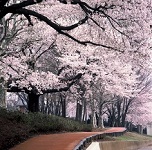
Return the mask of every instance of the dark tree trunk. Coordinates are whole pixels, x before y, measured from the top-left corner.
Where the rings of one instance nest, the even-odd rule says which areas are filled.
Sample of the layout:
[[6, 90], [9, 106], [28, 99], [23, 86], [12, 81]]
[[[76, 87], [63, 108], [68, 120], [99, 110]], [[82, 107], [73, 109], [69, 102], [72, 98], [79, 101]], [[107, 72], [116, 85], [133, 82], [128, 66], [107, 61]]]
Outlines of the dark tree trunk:
[[42, 112], [44, 115], [45, 111], [45, 106], [44, 99], [44, 95], [41, 95], [40, 101], [41, 105], [40, 112]]
[[82, 105], [78, 102], [77, 101], [76, 114], [76, 121], [80, 121], [81, 123], [82, 115]]
[[122, 127], [126, 126], [125, 125], [126, 118], [126, 114], [122, 114]]
[[116, 126], [119, 127], [121, 126], [121, 121], [120, 123], [121, 117], [121, 101], [118, 101], [117, 104], [117, 111], [118, 115], [117, 113], [118, 117], [117, 115], [117, 121]]
[[37, 95], [34, 93], [29, 93], [28, 96], [29, 99], [28, 104], [28, 110], [31, 112], [38, 112], [39, 110], [39, 96], [41, 95]]
[[86, 105], [86, 100], [83, 96], [83, 114], [82, 121], [85, 122], [86, 120], [85, 121], [86, 117], [87, 113], [86, 115], [87, 112], [87, 108], [86, 110], [87, 106], [86, 107], [87, 103]]
[[65, 96], [61, 95], [60, 94], [62, 108], [62, 117], [66, 118], [66, 100]]
[[60, 116], [60, 100], [57, 100], [55, 108], [55, 114], [56, 116]]

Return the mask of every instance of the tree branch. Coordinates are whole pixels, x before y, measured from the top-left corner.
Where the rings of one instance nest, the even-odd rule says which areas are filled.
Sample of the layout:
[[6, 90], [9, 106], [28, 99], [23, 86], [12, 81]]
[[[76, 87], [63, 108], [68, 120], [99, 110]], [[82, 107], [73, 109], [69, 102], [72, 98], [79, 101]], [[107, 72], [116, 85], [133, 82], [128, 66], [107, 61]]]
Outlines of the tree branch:
[[69, 80], [70, 81], [71, 81], [67, 86], [62, 88], [56, 89], [52, 89], [42, 90], [43, 94], [46, 93], [54, 93], [59, 92], [68, 91], [72, 85], [76, 83], [78, 79], [79, 80], [82, 76], [83, 74], [80, 73], [78, 74], [74, 77]]
[[[68, 91], [72, 85], [76, 83], [78, 79], [79, 80], [82, 76], [83, 74], [80, 73], [78, 74], [74, 77], [69, 80], [70, 81], [72, 81], [66, 85], [68, 86], [66, 86], [62, 88], [50, 89], [42, 90], [44, 89], [41, 90], [43, 94], [48, 93], [53, 93], [65, 91]], [[25, 91], [25, 93], [29, 94], [27, 93], [32, 92], [30, 91], [26, 88], [20, 88], [16, 86], [14, 86], [10, 87], [11, 82], [10, 80], [10, 84], [7, 84], [7, 92], [21, 92]], [[36, 94], [38, 95], [42, 95], [39, 93], [38, 94], [38, 90]]]
[[[22, 14], [28, 19], [30, 24], [32, 24], [30, 17], [33, 16], [49, 25], [51, 27], [59, 33], [66, 36], [76, 42], [80, 44], [85, 45], [89, 44], [97, 46], [101, 46], [105, 48], [115, 50], [120, 52], [120, 50], [116, 49], [116, 48], [101, 44], [96, 43], [89, 41], [81, 41], [79, 40], [64, 31], [69, 31], [74, 29], [83, 24], [89, 19], [91, 19], [96, 25], [104, 30], [95, 20], [90, 17], [89, 16], [96, 13], [103, 14], [109, 21], [113, 28], [123, 35], [125, 35], [124, 33], [119, 30], [114, 26], [113, 22], [117, 24], [118, 24], [112, 17], [105, 13], [105, 11], [109, 9], [113, 9], [114, 5], [108, 6], [106, 2], [104, 6], [101, 6], [103, 5], [92, 7], [87, 4], [88, 3], [83, 2], [80, 0], [72, 0], [71, 3], [72, 4], [78, 4], [82, 10], [86, 13], [86, 16], [82, 19], [80, 20], [76, 23], [72, 25], [68, 26], [62, 26], [57, 24], [53, 22], [48, 18], [47, 17], [32, 10], [27, 9], [24, 7], [36, 4], [41, 2], [44, 0], [27, 0], [22, 2], [15, 4], [10, 5], [12, 6], [7, 6], [7, 7], [3, 5], [3, 9], [0, 10], [0, 18], [3, 18], [6, 14], [10, 13], [15, 14]], [[58, 0], [62, 3], [65, 3], [66, 5], [67, 1], [65, 0]], [[6, 1], [4, 0], [0, 0], [0, 2]]]

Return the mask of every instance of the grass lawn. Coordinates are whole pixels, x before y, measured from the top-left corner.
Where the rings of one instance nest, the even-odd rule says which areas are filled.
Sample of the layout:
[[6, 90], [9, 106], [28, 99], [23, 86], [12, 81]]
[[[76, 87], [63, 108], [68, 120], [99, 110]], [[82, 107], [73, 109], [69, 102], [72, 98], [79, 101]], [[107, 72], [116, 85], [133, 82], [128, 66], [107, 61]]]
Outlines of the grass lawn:
[[143, 135], [133, 132], [126, 132], [124, 135], [116, 137], [110, 137], [108, 136], [104, 138], [104, 141], [139, 141], [148, 140], [152, 140], [152, 136]]

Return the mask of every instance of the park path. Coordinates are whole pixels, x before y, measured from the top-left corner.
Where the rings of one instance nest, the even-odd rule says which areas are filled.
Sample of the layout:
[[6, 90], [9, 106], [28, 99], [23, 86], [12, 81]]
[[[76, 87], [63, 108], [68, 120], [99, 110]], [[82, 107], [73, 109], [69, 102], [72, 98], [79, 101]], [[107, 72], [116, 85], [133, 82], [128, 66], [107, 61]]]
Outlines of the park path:
[[83, 132], [63, 133], [57, 134], [41, 135], [31, 138], [24, 142], [18, 145], [11, 149], [9, 150], [70, 150], [74, 149], [75, 146], [83, 139], [90, 136], [103, 133], [124, 132], [125, 128], [110, 128], [102, 132]]

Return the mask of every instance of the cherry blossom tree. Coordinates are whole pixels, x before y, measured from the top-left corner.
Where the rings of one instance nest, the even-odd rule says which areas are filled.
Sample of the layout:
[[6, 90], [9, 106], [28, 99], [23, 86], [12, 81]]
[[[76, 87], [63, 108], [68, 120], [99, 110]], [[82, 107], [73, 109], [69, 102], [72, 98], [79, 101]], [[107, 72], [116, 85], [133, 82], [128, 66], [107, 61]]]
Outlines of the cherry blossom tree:
[[136, 96], [134, 97], [126, 98], [128, 97], [122, 97], [118, 96], [116, 97], [117, 101], [112, 102], [114, 103], [108, 104], [106, 105], [108, 117], [109, 119], [109, 125], [112, 126], [125, 126], [125, 122], [128, 121], [133, 123], [137, 125], [139, 124], [141, 125], [145, 125], [150, 121], [151, 121], [151, 99], [151, 73], [143, 71], [138, 72], [140, 73], [140, 77], [139, 79], [140, 81], [137, 87], [139, 90]]
[[[0, 57], [3, 57], [5, 55], [9, 55], [7, 54], [14, 52], [9, 50], [7, 50], [7, 47], [12, 40], [19, 34], [22, 32], [23, 32], [24, 21], [19, 19], [17, 15], [11, 15], [7, 16], [7, 17], [0, 20]], [[0, 71], [0, 75], [1, 81], [0, 80], [1, 93], [0, 91], [1, 95], [1, 99], [0, 102], [2, 107], [6, 107], [6, 101], [5, 99], [6, 95], [5, 84], [6, 84], [2, 75], [1, 69]]]
[[132, 100], [130, 105], [129, 108], [128, 113], [126, 117], [127, 120], [135, 124], [143, 125], [143, 126], [147, 125], [147, 123], [151, 122], [151, 114], [152, 116], [151, 109], [151, 100], [152, 96], [151, 89], [151, 74], [149, 73], [145, 73], [143, 74], [141, 79], [142, 79], [140, 84], [138, 85], [141, 87], [142, 87], [137, 96]]
[[[68, 1], [61, 1], [54, 0], [45, 2], [32, 0], [22, 1], [14, 3], [6, 0], [0, 0], [0, 18], [7, 17], [8, 13], [17, 14], [21, 15], [21, 18], [26, 18], [29, 24], [33, 25], [26, 34], [22, 34], [16, 37], [14, 44], [9, 46], [9, 50], [18, 51], [19, 53], [2, 57], [1, 63], [3, 74], [8, 84], [7, 92], [16, 92], [25, 91], [29, 96], [29, 111], [38, 111], [38, 99], [41, 94], [66, 91], [75, 83], [79, 80], [84, 84], [90, 84], [90, 82], [98, 82], [98, 79], [101, 79], [102, 83], [105, 87], [105, 91], [112, 94], [129, 97], [137, 94], [136, 88], [138, 84], [136, 71], [141, 67], [150, 68], [151, 54], [150, 48], [151, 46], [151, 39], [149, 38], [151, 34], [151, 23], [150, 19], [151, 15], [150, 10], [151, 4], [148, 0], [138, 3], [135, 1], [116, 1], [110, 0], [107, 4], [104, 0], [92, 1], [87, 0], [85, 1], [78, 0]], [[55, 52], [59, 56], [53, 55], [56, 59], [54, 64], [58, 64], [58, 68], [54, 70], [44, 69], [42, 61], [46, 63], [45, 58], [47, 57], [48, 51]], [[27, 40], [23, 38], [28, 34]], [[51, 28], [48, 31], [48, 24]], [[43, 61], [39, 59], [43, 57]], [[41, 20], [40, 23], [37, 19]]]

